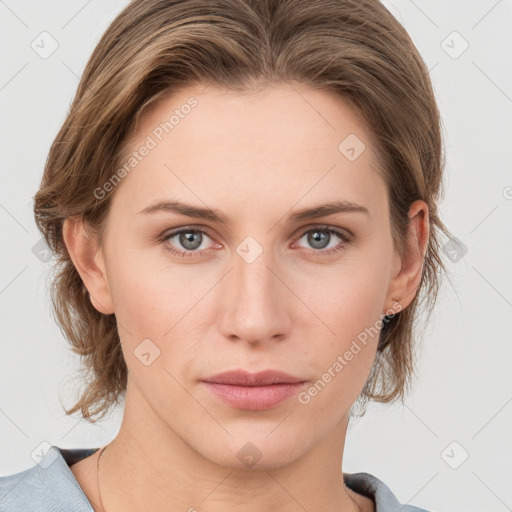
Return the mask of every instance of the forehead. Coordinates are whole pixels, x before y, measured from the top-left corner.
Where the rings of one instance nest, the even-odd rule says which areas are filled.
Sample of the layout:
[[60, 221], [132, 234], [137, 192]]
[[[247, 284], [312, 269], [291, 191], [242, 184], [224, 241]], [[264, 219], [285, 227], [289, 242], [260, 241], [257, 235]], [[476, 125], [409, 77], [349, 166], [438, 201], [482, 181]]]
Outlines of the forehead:
[[147, 207], [149, 202], [169, 196], [186, 198], [198, 203], [198, 199], [220, 202], [237, 197], [240, 201], [258, 197], [260, 207], [264, 204], [262, 197], [289, 207], [299, 201], [339, 200], [344, 199], [378, 205], [386, 189], [377, 169], [371, 135], [355, 110], [341, 98], [330, 92], [314, 90], [302, 85], [282, 83], [254, 91], [240, 93], [212, 86], [193, 85], [161, 99], [146, 112], [128, 146], [123, 164], [131, 158], [133, 164], [123, 181], [121, 189], [127, 189], [134, 209]]

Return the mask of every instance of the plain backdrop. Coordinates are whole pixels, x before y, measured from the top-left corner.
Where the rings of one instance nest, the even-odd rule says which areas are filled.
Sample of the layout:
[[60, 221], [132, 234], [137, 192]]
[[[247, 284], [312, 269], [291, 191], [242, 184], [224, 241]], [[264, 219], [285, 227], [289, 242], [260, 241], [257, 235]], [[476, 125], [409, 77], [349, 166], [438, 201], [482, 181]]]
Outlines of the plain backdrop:
[[[512, 337], [511, 333], [512, 303], [512, 4], [511, 0], [453, 1], [397, 0], [385, 4], [410, 33], [429, 68], [442, 115], [447, 157], [445, 198], [441, 205], [441, 217], [461, 243], [447, 252], [450, 278], [444, 282], [435, 314], [423, 334], [417, 381], [404, 406], [370, 405], [367, 415], [349, 427], [343, 470], [349, 472], [367, 471], [384, 481], [403, 503], [411, 503], [437, 512], [512, 511]], [[14, 473], [34, 465], [33, 452], [43, 443], [71, 448], [103, 446], [114, 437], [120, 425], [121, 410], [95, 426], [64, 414], [59, 399], [70, 405], [73, 395], [72, 381], [79, 364], [52, 317], [47, 289], [50, 263], [40, 252], [40, 235], [34, 223], [32, 199], [38, 187], [49, 148], [66, 115], [84, 66], [99, 38], [117, 13], [126, 5], [126, 1], [85, 0], [52, 1], [0, 0], [0, 172], [0, 256], [0, 476]], [[45, 45], [35, 43], [45, 37]]]

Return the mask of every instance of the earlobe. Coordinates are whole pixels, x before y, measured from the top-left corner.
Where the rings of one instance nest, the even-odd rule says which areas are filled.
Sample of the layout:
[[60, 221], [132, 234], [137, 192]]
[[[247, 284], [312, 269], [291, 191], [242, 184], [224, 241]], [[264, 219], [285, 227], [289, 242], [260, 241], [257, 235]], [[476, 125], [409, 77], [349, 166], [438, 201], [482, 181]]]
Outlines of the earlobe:
[[74, 265], [81, 277], [89, 293], [91, 302], [98, 311], [104, 314], [110, 314], [114, 313], [113, 304], [105, 267], [104, 260], [101, 248], [97, 247], [96, 238], [87, 233], [82, 219], [71, 218], [67, 217], [64, 221], [62, 230], [63, 234], [63, 238], [72, 261]]
[[392, 277], [388, 291], [386, 302], [386, 308], [396, 310], [396, 298], [400, 296], [400, 311], [411, 303], [415, 296], [420, 283], [426, 251], [428, 246], [429, 234], [429, 225], [428, 206], [423, 200], [417, 200], [411, 206], [409, 210], [409, 217], [410, 221], [408, 237], [408, 248], [400, 262], [400, 268], [397, 274]]

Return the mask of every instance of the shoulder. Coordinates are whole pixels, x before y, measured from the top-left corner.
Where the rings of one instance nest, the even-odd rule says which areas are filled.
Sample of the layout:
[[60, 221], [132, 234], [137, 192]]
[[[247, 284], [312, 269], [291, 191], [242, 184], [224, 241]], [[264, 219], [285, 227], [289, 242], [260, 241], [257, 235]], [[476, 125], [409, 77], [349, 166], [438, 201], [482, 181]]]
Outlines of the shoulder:
[[95, 449], [85, 449], [67, 450], [52, 446], [37, 464], [23, 471], [11, 475], [0, 477], [0, 511], [5, 512], [58, 512], [93, 512], [93, 509], [68, 466], [93, 453]]
[[344, 482], [350, 489], [373, 499], [375, 503], [375, 512], [430, 512], [425, 509], [417, 507], [412, 505], [402, 504], [388, 486], [382, 480], [371, 474], [363, 472], [357, 473], [343, 473]]

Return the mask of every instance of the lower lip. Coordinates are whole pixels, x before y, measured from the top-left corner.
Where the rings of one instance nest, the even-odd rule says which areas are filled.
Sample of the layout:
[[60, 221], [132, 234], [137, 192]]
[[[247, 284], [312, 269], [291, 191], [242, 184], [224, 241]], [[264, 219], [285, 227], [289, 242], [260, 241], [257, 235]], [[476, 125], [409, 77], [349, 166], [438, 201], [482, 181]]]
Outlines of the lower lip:
[[296, 394], [305, 383], [287, 384], [277, 384], [261, 386], [242, 386], [204, 382], [212, 392], [225, 402], [236, 408], [250, 410], [265, 410], [276, 406]]

